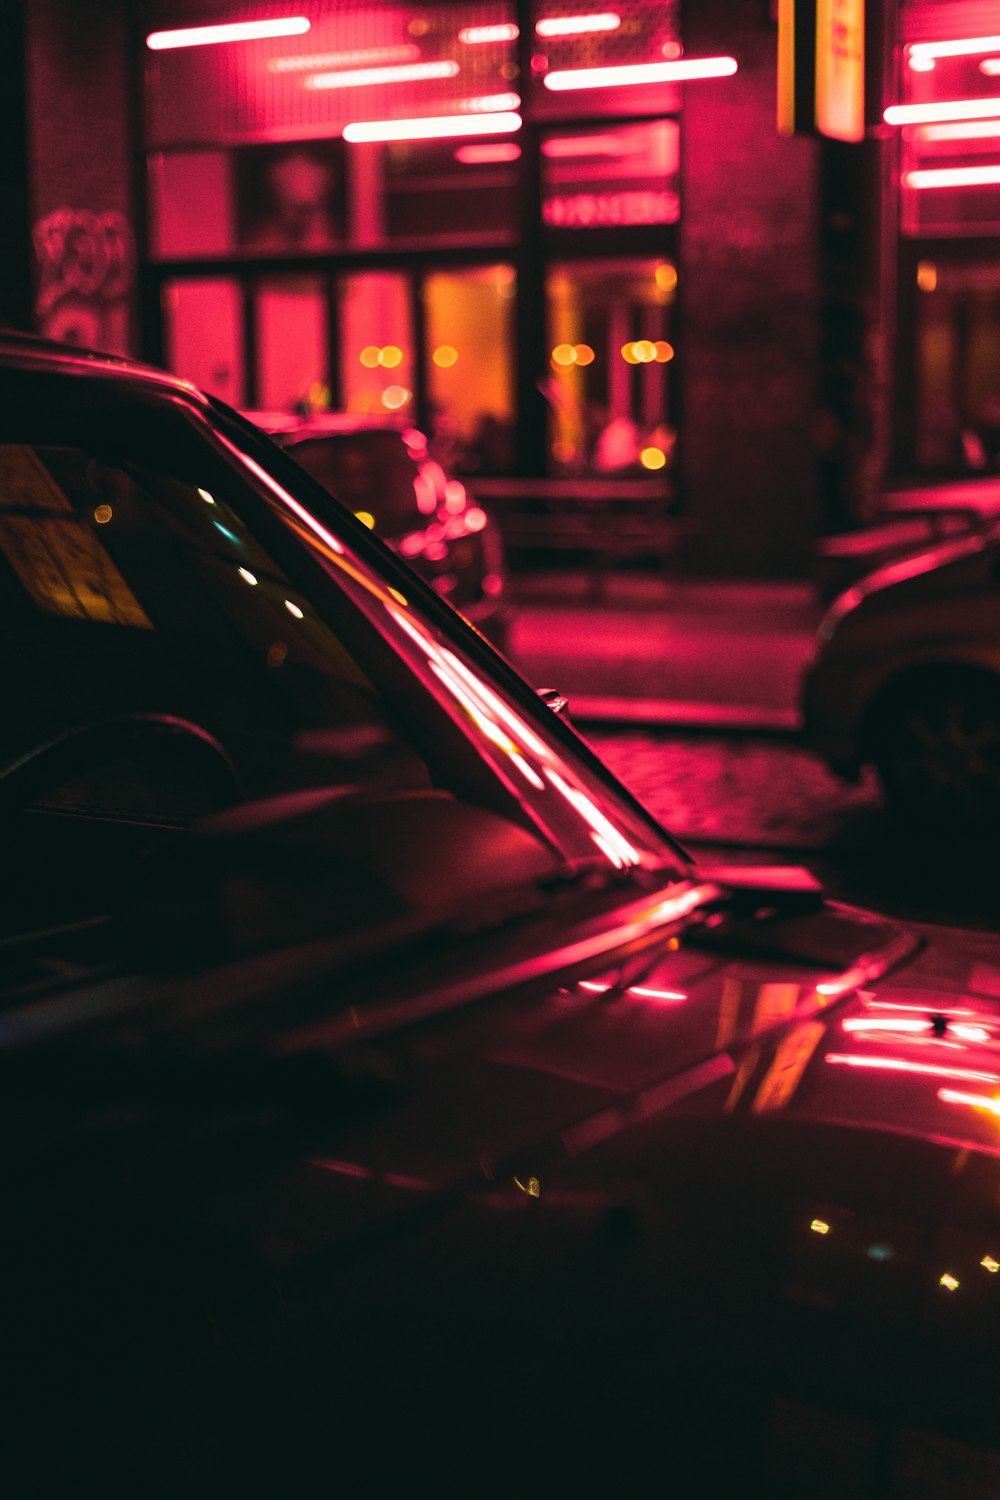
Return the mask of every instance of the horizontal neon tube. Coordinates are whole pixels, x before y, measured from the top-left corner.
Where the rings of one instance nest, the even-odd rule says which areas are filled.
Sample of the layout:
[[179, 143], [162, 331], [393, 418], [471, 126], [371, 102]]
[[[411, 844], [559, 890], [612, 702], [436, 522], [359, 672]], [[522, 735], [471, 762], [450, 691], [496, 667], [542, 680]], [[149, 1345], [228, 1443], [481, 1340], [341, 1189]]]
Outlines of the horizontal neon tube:
[[621, 25], [621, 16], [615, 13], [608, 12], [588, 15], [555, 17], [540, 20], [536, 23], [535, 32], [539, 37], [546, 38], [565, 37], [617, 30]]
[[916, 189], [926, 189], [955, 186], [983, 186], [1000, 184], [1000, 163], [979, 166], [915, 170], [904, 174], [904, 184]]
[[151, 50], [169, 50], [197, 46], [304, 34], [310, 30], [311, 23], [307, 17], [297, 16], [282, 19], [228, 23], [153, 32], [146, 37], [146, 46]]
[[934, 141], [995, 138], [1000, 136], [1000, 119], [994, 120], [963, 122], [925, 126], [919, 129], [916, 133], [919, 140]]
[[541, 151], [544, 156], [556, 159], [586, 156], [609, 156], [614, 157], [624, 155], [628, 147], [621, 137], [609, 135], [594, 135], [577, 137], [555, 137], [542, 142]]
[[887, 124], [903, 125], [1000, 116], [1000, 98], [992, 97], [918, 104], [909, 104], [890, 106], [883, 111], [883, 118]]
[[462, 28], [457, 35], [460, 43], [471, 45], [496, 43], [516, 40], [519, 35], [519, 27], [513, 23], [506, 23]]
[[471, 144], [458, 147], [454, 153], [455, 159], [461, 163], [471, 165], [490, 164], [517, 160], [521, 154], [521, 147], [513, 142], [497, 142], [494, 143]]
[[544, 76], [544, 84], [550, 90], [561, 91], [667, 82], [680, 82], [729, 76], [736, 73], [739, 64], [731, 57], [715, 57], [649, 64], [618, 65], [570, 70], [556, 70]]
[[908, 49], [909, 56], [936, 58], [941, 57], [970, 56], [991, 52], [1000, 52], [1000, 36], [991, 36], [926, 43], [912, 43]]
[[454, 115], [392, 120], [354, 122], [343, 127], [343, 138], [349, 142], [359, 143], [456, 137], [475, 135], [511, 133], [521, 128], [522, 120], [519, 114], [507, 111], [488, 114]]
[[391, 83], [453, 77], [460, 71], [457, 62], [443, 60], [423, 63], [402, 64], [317, 73], [305, 79], [305, 87], [314, 90], [325, 90]]
[[420, 49], [416, 44], [408, 43], [376, 48], [355, 49], [347, 52], [331, 52], [274, 58], [267, 63], [269, 71], [278, 73], [315, 71], [321, 69], [345, 68], [353, 66], [395, 63], [417, 59], [420, 55]]

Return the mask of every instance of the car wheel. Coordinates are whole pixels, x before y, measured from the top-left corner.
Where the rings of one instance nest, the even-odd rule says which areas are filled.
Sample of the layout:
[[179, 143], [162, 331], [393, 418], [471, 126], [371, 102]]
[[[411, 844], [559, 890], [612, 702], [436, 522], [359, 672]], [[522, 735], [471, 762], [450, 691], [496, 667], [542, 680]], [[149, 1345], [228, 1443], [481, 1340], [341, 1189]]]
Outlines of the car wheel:
[[968, 832], [987, 823], [1000, 824], [1000, 681], [984, 671], [956, 666], [927, 671], [892, 686], [879, 704], [871, 737], [872, 757], [881, 781], [887, 807], [894, 815], [945, 830]]

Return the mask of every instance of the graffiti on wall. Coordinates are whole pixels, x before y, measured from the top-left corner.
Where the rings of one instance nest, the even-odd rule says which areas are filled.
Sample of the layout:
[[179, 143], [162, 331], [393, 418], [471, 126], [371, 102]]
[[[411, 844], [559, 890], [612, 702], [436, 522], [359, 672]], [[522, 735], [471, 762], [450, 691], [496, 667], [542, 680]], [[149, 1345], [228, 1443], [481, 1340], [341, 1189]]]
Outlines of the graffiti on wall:
[[131, 345], [130, 293], [136, 277], [135, 241], [131, 226], [123, 214], [116, 211], [97, 213], [84, 209], [60, 208], [38, 220], [32, 230], [37, 274], [35, 312], [38, 330], [48, 337], [74, 344], [114, 352], [129, 352]]

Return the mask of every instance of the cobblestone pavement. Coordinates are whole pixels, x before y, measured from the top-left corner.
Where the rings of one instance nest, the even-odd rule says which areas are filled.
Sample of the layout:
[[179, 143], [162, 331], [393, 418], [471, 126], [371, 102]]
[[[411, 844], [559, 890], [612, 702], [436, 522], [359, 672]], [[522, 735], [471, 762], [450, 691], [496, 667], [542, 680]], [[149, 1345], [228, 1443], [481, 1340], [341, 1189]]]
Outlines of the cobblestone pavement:
[[682, 841], [741, 844], [785, 850], [821, 851], [842, 834], [847, 824], [878, 807], [881, 796], [872, 776], [857, 786], [844, 785], [814, 755], [792, 743], [769, 739], [600, 730], [584, 728], [584, 734], [610, 768], [674, 835]]
[[697, 859], [739, 862], [804, 864], [821, 880], [827, 895], [904, 919], [1000, 931], [1000, 866], [973, 842], [964, 846], [948, 835], [935, 841], [923, 826], [899, 826], [884, 812], [877, 786], [871, 776], [853, 788], [838, 781], [815, 756], [790, 741], [773, 738], [621, 730], [584, 726], [583, 732], [608, 766]]

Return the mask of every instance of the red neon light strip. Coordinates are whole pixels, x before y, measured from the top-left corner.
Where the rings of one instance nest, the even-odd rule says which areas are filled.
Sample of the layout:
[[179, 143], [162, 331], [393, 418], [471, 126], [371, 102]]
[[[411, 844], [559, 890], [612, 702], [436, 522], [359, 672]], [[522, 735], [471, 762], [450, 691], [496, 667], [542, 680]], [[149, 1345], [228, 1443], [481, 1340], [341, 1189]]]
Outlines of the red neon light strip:
[[883, 118], [887, 124], [902, 125], [972, 119], [1000, 116], [1000, 98], [992, 97], [918, 104], [909, 104], [890, 106], [883, 111]]
[[457, 147], [454, 153], [455, 159], [463, 164], [474, 165], [513, 161], [521, 156], [521, 147], [513, 142], [498, 142], [494, 143], [473, 144]]
[[608, 12], [588, 15], [553, 17], [541, 20], [536, 23], [535, 30], [539, 37], [548, 38], [565, 37], [617, 30], [621, 25], [621, 16], [615, 13]]
[[297, 16], [282, 19], [228, 23], [153, 32], [146, 37], [146, 46], [151, 50], [169, 50], [197, 46], [304, 34], [310, 30], [311, 23], [307, 17]]
[[734, 58], [724, 56], [652, 64], [618, 65], [570, 70], [557, 70], [547, 74], [544, 79], [545, 86], [554, 91], [561, 91], [670, 82], [680, 82], [729, 76], [737, 72], [739, 66]]
[[904, 183], [908, 186], [917, 189], [928, 189], [955, 186], [983, 186], [1000, 184], [1000, 163], [981, 166], [916, 170], [904, 173]]
[[454, 115], [394, 120], [352, 122], [343, 128], [343, 139], [353, 143], [425, 139], [511, 133], [521, 128], [521, 115], [511, 111], [473, 115], [462, 116]]
[[914, 43], [908, 49], [908, 55], [932, 58], [945, 57], [968, 56], [1000, 51], [1000, 36], [990, 36], [946, 41], [934, 43]]

